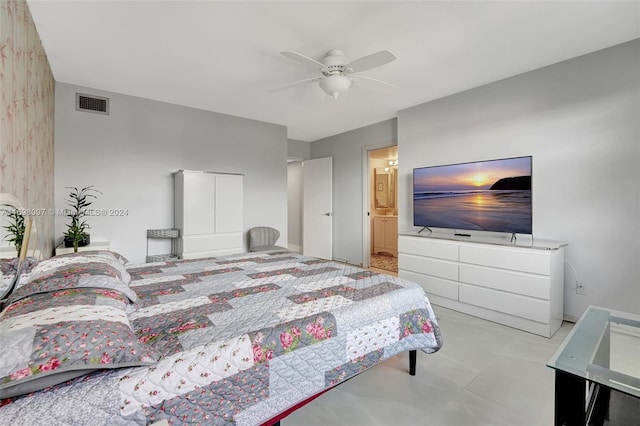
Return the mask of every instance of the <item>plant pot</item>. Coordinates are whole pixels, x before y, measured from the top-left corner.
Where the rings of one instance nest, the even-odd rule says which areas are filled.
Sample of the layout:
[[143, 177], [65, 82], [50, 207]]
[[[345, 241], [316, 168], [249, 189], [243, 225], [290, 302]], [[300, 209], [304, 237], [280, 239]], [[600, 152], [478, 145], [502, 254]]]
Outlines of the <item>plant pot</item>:
[[[90, 244], [90, 235], [88, 234], [84, 234], [84, 238], [78, 242], [78, 247], [81, 247], [86, 246]], [[73, 241], [72, 239], [68, 237], [64, 237], [64, 246], [67, 247], [72, 247], [74, 246]]]

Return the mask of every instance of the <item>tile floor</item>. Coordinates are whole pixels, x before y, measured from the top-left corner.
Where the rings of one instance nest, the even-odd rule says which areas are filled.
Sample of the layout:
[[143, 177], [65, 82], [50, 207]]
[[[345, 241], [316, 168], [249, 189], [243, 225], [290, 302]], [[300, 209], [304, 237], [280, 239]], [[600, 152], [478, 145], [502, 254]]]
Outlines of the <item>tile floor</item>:
[[281, 421], [281, 426], [366, 426], [452, 425], [459, 426], [485, 425], [490, 426], [544, 426], [553, 424], [554, 373], [545, 365], [572, 328], [573, 324], [565, 322], [559, 331], [549, 339], [480, 319], [437, 306], [433, 306], [442, 331], [444, 346], [436, 354], [425, 354], [418, 351], [417, 375], [413, 377], [408, 374], [408, 352], [392, 358], [339, 386]]
[[370, 259], [371, 269], [380, 269], [384, 270], [388, 274], [389, 272], [398, 273], [398, 258], [391, 255], [385, 254], [380, 254], [370, 253]]

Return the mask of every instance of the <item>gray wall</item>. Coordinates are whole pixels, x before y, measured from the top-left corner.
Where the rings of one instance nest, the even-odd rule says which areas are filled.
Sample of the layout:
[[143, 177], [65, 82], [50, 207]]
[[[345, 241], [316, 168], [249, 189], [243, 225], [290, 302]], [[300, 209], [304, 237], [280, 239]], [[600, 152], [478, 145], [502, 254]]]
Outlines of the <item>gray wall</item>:
[[[577, 317], [591, 304], [634, 312], [640, 312], [640, 50], [640, 39], [401, 111], [398, 118], [400, 229], [412, 228], [411, 170], [415, 167], [526, 155], [533, 155], [533, 231], [535, 237], [567, 241], [565, 276], [565, 316]], [[584, 283], [586, 295], [576, 295], [575, 284], [578, 279]]]
[[363, 205], [362, 158], [364, 149], [370, 149], [396, 145], [397, 135], [397, 120], [393, 119], [316, 141], [311, 143], [311, 158], [333, 157], [333, 258], [355, 264], [361, 264], [363, 260], [363, 217], [362, 213]]
[[289, 139], [287, 143], [287, 147], [288, 158], [292, 160], [300, 160], [309, 159], [311, 154], [311, 146], [310, 142], [307, 142], [293, 139]]
[[[173, 227], [173, 179], [171, 173], [180, 169], [201, 170], [244, 174], [244, 230], [264, 224], [281, 230], [281, 241], [287, 241], [287, 141], [286, 127], [186, 107], [61, 83], [56, 84], [55, 168], [56, 207], [64, 208], [65, 187], [93, 185], [104, 193], [92, 207], [108, 209], [127, 209], [125, 217], [90, 217], [91, 240], [109, 240], [113, 249], [120, 252], [134, 262], [143, 262], [146, 250], [146, 229]], [[110, 97], [110, 116], [75, 111], [75, 91]], [[59, 216], [56, 220], [56, 239], [62, 238], [67, 220]], [[151, 249], [160, 254], [169, 246], [165, 243]]]

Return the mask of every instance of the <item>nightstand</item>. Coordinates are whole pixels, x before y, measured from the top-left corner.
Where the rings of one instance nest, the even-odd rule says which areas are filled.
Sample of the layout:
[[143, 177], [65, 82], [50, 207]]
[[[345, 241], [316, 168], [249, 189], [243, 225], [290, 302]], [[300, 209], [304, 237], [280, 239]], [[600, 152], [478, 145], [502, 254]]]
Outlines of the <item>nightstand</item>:
[[[18, 254], [14, 246], [6, 246], [4, 247], [0, 247], [0, 259], [6, 259], [17, 258]], [[37, 250], [27, 250], [27, 257], [33, 257], [40, 260], [41, 256], [40, 251], [36, 249]]]
[[[78, 252], [98, 250], [110, 250], [110, 243], [107, 241], [96, 241], [89, 244], [90, 245], [78, 247]], [[64, 247], [64, 245], [59, 245], [61, 246], [56, 247], [55, 252], [56, 255], [71, 253], [74, 251], [73, 247]]]

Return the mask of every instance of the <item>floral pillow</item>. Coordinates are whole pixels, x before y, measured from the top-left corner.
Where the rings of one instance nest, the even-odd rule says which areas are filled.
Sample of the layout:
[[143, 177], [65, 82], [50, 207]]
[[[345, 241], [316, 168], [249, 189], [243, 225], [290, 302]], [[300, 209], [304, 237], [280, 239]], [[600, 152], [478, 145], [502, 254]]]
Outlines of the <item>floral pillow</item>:
[[127, 305], [129, 298], [117, 291], [94, 288], [74, 288], [51, 293], [31, 295], [9, 305], [0, 315], [0, 340], [3, 348], [0, 352], [0, 399], [7, 398], [39, 390], [97, 370], [149, 365], [154, 364], [158, 358], [155, 352], [136, 338], [126, 313], [122, 308]]
[[[18, 258], [13, 258], [9, 259], [0, 259], [0, 299], [6, 298], [5, 292], [9, 289], [15, 278], [17, 271], [19, 260]], [[34, 267], [38, 262], [35, 258], [27, 257], [23, 261], [20, 277], [21, 280], [26, 280]]]
[[102, 263], [110, 266], [117, 271], [117, 277], [127, 285], [132, 279], [121, 261], [110, 255], [96, 254], [87, 254], [83, 253], [74, 253], [73, 256], [66, 255], [56, 256], [46, 260], [41, 261], [32, 269], [31, 274], [33, 280], [40, 274], [44, 274], [68, 267], [69, 265], [86, 264], [90, 263], [95, 264]]
[[9, 304], [22, 298], [34, 294], [56, 291], [74, 288], [98, 288], [116, 290], [126, 295], [133, 304], [137, 301], [137, 295], [127, 286], [131, 279], [129, 274], [121, 263], [115, 260], [90, 256], [79, 256], [62, 258], [55, 257], [41, 262], [34, 268], [28, 278], [24, 281], [19, 282], [18, 287], [9, 298]]
[[76, 257], [85, 256], [91, 256], [104, 257], [117, 260], [119, 262], [123, 265], [128, 264], [128, 259], [122, 255], [114, 251], [106, 250], [91, 250], [87, 251], [77, 252], [58, 255], [57, 254], [56, 258]]
[[[0, 275], [5, 276], [15, 276], [19, 262], [19, 258], [11, 258], [9, 259], [0, 259]], [[31, 273], [32, 269], [38, 264], [38, 260], [32, 257], [26, 257], [23, 262], [21, 272], [23, 275], [27, 275]]]

